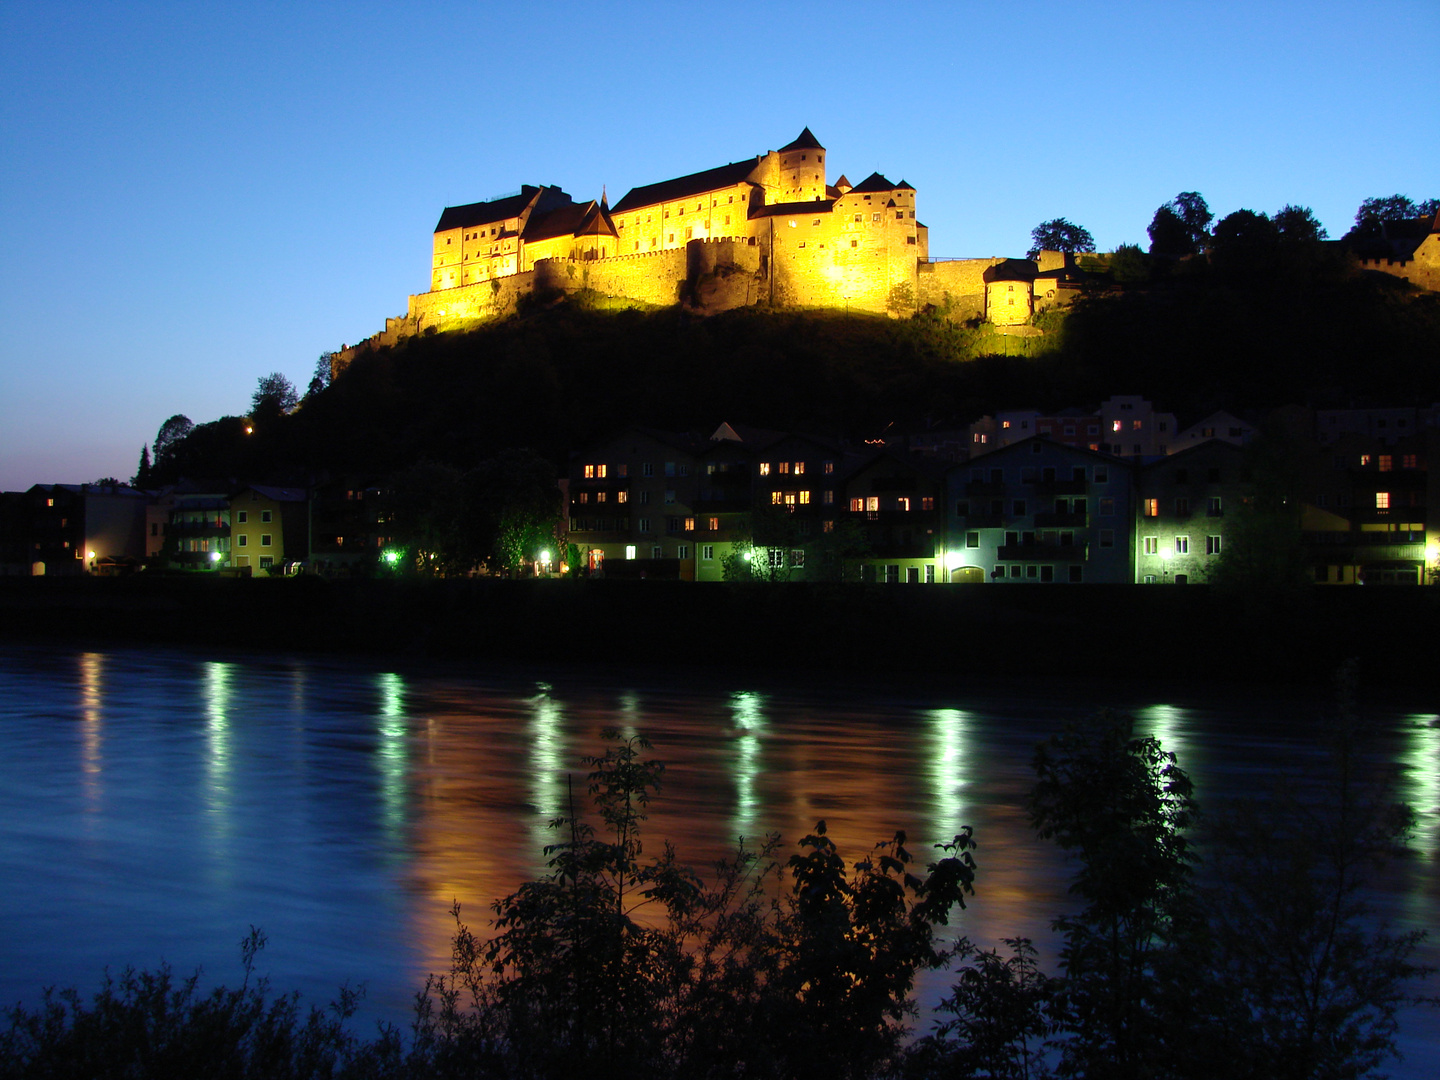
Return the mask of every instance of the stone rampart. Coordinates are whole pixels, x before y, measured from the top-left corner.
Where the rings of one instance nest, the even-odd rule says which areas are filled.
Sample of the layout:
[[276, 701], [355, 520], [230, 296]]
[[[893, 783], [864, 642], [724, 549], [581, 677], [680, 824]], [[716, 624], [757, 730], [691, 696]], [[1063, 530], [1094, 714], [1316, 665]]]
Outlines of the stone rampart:
[[1378, 272], [1401, 278], [1425, 289], [1440, 291], [1440, 233], [1431, 233], [1415, 250], [1409, 260], [1373, 259], [1359, 260], [1359, 266], [1361, 270]]
[[1004, 261], [1001, 257], [971, 259], [953, 259], [919, 263], [917, 296], [921, 307], [932, 306], [938, 309], [945, 309], [948, 303], [952, 317], [965, 318], [983, 314], [985, 287], [983, 277], [985, 270]]
[[679, 300], [681, 287], [686, 277], [686, 247], [632, 254], [593, 260], [549, 259], [535, 265], [542, 287], [576, 291], [586, 289], [608, 296], [621, 297], [656, 305], [673, 305]]

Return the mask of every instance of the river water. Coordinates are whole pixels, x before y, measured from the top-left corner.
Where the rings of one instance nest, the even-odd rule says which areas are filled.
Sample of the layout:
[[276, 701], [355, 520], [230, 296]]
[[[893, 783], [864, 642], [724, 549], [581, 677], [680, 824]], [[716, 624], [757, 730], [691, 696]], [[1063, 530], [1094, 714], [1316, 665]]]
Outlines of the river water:
[[[485, 927], [489, 903], [541, 869], [548, 820], [566, 808], [568, 775], [584, 796], [583, 755], [603, 752], [602, 728], [645, 734], [668, 769], [645, 830], [653, 846], [669, 839], [685, 860], [702, 867], [729, 850], [736, 837], [778, 832], [792, 842], [822, 818], [849, 862], [902, 827], [917, 858], [968, 823], [979, 841], [976, 893], [956, 926], [983, 946], [1017, 934], [1034, 938], [1052, 969], [1056, 950], [1049, 920], [1069, 908], [1065, 857], [1029, 834], [1023, 810], [1034, 745], [1097, 706], [1124, 708], [1180, 758], [1203, 805], [1217, 805], [1320, 752], [1315, 723], [1328, 709], [1324, 693], [1310, 699], [1203, 688], [920, 683], [860, 675], [846, 683], [562, 667], [504, 672], [369, 667], [356, 662], [183, 652], [93, 651], [7, 645], [0, 655], [0, 1005], [35, 1001], [43, 984], [96, 988], [103, 970], [170, 962], [182, 974], [203, 967], [205, 981], [239, 982], [239, 942], [253, 924], [270, 938], [258, 965], [278, 989], [301, 989], [307, 1002], [325, 1004], [342, 982], [367, 984], [364, 1018], [407, 1022], [412, 993], [448, 963], [452, 900], [475, 928]], [[1402, 794], [1421, 814], [1412, 855], [1388, 874], [1377, 901], [1398, 927], [1435, 929], [1440, 905], [1440, 724], [1435, 704], [1391, 702], [1366, 708], [1402, 775]], [[1408, 1060], [1389, 1069], [1396, 1077], [1431, 1076], [1440, 1064], [1440, 1025], [1433, 1011], [1407, 1012], [1401, 1037]], [[943, 975], [920, 985], [922, 1005], [939, 999]], [[1430, 940], [1424, 959], [1440, 960], [1440, 939]]]

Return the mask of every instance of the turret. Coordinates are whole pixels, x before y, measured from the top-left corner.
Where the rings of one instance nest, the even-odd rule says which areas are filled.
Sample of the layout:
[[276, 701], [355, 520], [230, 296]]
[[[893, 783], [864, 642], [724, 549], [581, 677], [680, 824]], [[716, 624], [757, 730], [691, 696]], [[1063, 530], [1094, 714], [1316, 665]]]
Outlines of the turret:
[[806, 126], [794, 141], [779, 149], [780, 202], [805, 202], [823, 200], [826, 195], [825, 149]]

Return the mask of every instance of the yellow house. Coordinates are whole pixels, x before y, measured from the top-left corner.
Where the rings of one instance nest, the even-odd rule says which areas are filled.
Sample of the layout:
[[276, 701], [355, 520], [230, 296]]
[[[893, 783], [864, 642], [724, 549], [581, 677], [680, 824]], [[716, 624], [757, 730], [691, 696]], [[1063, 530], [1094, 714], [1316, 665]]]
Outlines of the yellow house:
[[[245, 572], [279, 572], [287, 561], [287, 540], [291, 559], [303, 556], [307, 541], [304, 517], [307, 502], [303, 490], [255, 485], [241, 490], [230, 499], [230, 553], [232, 566]], [[288, 516], [291, 535], [285, 533]]]

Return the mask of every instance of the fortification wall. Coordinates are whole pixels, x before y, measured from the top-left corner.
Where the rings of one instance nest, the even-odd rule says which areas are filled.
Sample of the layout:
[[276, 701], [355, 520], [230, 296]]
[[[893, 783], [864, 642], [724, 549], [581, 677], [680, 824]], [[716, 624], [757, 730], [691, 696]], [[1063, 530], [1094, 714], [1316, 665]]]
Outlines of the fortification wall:
[[416, 333], [432, 327], [443, 329], [456, 322], [489, 319], [513, 311], [519, 298], [535, 289], [535, 271], [526, 272], [450, 289], [409, 296], [406, 320], [408, 324], [401, 332]]
[[917, 294], [921, 307], [932, 306], [943, 309], [948, 301], [952, 317], [963, 319], [983, 314], [985, 288], [983, 278], [985, 270], [1004, 261], [1000, 256], [980, 259], [959, 259], [922, 263], [919, 267]]
[[752, 305], [767, 295], [760, 269], [760, 248], [745, 239], [691, 241], [687, 248], [687, 281], [692, 305], [700, 311], [717, 312]]
[[607, 296], [621, 297], [658, 305], [676, 304], [686, 273], [686, 250], [682, 247], [649, 253], [631, 254], [595, 260], [549, 259], [535, 265], [540, 287], [573, 291], [589, 289]]
[[1416, 249], [1410, 260], [1392, 260], [1380, 259], [1360, 260], [1359, 265], [1362, 270], [1377, 271], [1406, 280], [1417, 286], [1431, 290], [1440, 290], [1440, 233], [1430, 233]]

